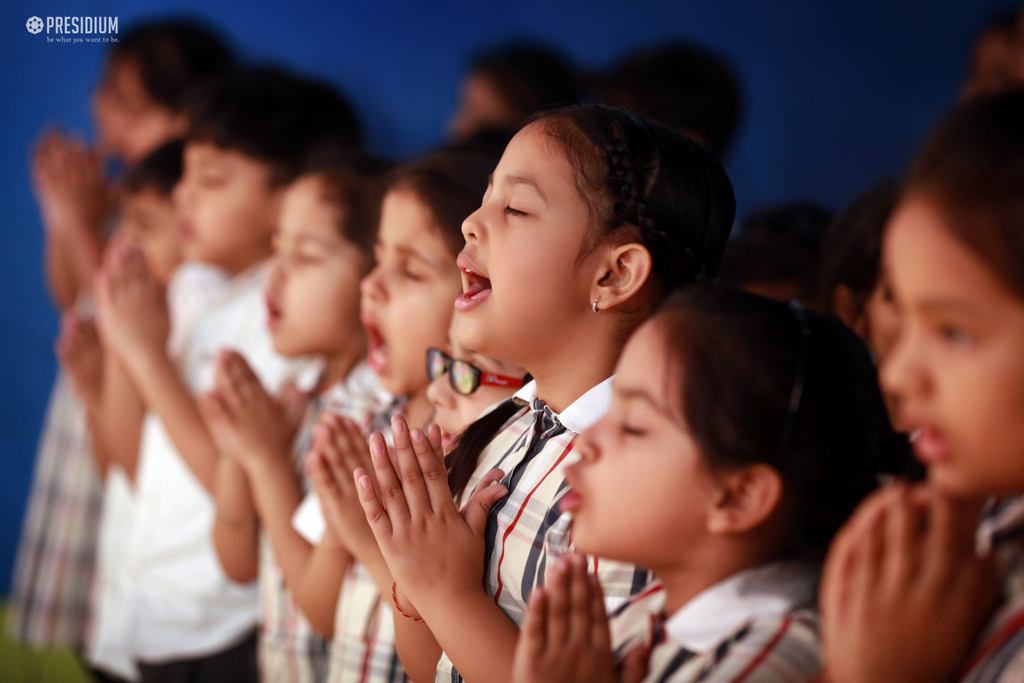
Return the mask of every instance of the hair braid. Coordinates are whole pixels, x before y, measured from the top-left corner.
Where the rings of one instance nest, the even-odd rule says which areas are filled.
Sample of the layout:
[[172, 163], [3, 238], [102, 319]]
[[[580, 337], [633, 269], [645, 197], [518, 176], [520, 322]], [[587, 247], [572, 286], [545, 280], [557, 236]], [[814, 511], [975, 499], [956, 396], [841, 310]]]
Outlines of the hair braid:
[[642, 183], [637, 171], [638, 166], [642, 169], [643, 165], [634, 163], [630, 149], [620, 135], [614, 134], [607, 152], [609, 169], [607, 183], [614, 196], [613, 215], [617, 222], [635, 225], [640, 229], [643, 242], [650, 250], [675, 256], [667, 270], [674, 271], [673, 277], [663, 278], [667, 282], [674, 280], [700, 282], [709, 280], [704, 261], [697, 252], [694, 245], [686, 244], [682, 234], [673, 234], [662, 227], [654, 213], [647, 205], [645, 188], [651, 183]]

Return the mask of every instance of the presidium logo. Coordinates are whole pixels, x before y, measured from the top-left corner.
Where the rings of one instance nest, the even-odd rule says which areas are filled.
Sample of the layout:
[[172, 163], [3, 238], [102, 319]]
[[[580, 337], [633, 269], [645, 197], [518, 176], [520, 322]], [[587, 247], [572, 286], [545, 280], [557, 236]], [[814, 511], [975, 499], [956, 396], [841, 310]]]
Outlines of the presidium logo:
[[[26, 28], [32, 34], [40, 34], [45, 27], [48, 42], [117, 42], [117, 38], [112, 36], [118, 34], [118, 17], [46, 17], [45, 21], [36, 15], [27, 19]], [[88, 37], [68, 38], [65, 34], [77, 34]], [[55, 39], [48, 36], [52, 32], [61, 36]]]

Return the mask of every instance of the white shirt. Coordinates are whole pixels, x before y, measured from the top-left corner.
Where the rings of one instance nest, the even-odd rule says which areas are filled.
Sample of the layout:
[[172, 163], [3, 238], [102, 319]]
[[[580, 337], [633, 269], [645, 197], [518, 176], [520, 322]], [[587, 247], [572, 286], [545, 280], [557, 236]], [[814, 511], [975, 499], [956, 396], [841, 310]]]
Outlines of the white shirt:
[[713, 648], [727, 636], [749, 622], [783, 616], [799, 608], [813, 605], [815, 601], [816, 573], [805, 565], [777, 562], [740, 572], [703, 591], [668, 618], [664, 628], [672, 639], [694, 652], [705, 652]]
[[808, 683], [821, 669], [817, 621], [813, 608], [818, 569], [807, 564], [792, 562], [774, 562], [737, 573], [704, 590], [666, 619], [664, 615], [665, 591], [657, 581], [611, 616], [610, 625], [614, 652], [619, 660], [636, 647], [645, 647], [648, 668], [643, 682], [696, 683], [720, 683], [743, 680], [777, 683]]
[[[211, 537], [216, 511], [212, 495], [202, 486], [177, 451], [157, 414], [149, 413], [144, 421], [137, 475], [135, 521], [123, 564], [127, 589], [120, 620], [131, 636], [131, 649], [138, 659], [154, 663], [207, 656], [232, 646], [256, 626], [259, 618], [256, 584], [240, 585], [230, 582], [219, 564]], [[300, 365], [276, 354], [266, 324], [266, 311], [262, 288], [264, 270], [261, 264], [233, 278], [214, 277], [208, 266], [187, 263], [176, 272], [168, 293], [173, 332], [168, 351], [193, 395], [212, 387], [215, 361], [221, 349], [230, 348], [241, 352], [269, 392], [275, 393]]]

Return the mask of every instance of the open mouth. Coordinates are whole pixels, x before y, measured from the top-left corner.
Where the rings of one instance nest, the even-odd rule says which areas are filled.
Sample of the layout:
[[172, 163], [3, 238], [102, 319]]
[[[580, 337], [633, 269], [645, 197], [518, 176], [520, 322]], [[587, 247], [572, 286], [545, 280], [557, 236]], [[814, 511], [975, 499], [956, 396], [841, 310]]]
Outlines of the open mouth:
[[464, 253], [459, 255], [457, 263], [462, 273], [464, 289], [464, 293], [455, 300], [455, 309], [462, 311], [466, 311], [480, 304], [489, 297], [492, 291], [490, 279], [483, 274]]
[[273, 331], [280, 325], [283, 315], [282, 307], [275, 297], [268, 293], [265, 298], [267, 313], [267, 324], [269, 329]]
[[950, 450], [950, 444], [944, 433], [932, 427], [924, 426], [912, 431], [911, 436], [912, 447], [918, 460], [927, 466], [938, 464], [946, 459]]
[[367, 361], [372, 371], [380, 375], [387, 366], [389, 358], [389, 350], [384, 338], [377, 327], [372, 323], [364, 319], [362, 322], [367, 335], [368, 349]]

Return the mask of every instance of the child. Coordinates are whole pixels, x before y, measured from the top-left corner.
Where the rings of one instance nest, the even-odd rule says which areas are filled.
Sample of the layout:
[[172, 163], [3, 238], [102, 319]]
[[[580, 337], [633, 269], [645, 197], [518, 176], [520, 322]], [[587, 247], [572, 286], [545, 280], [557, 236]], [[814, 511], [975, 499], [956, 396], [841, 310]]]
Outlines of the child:
[[[826, 565], [820, 596], [828, 681], [839, 683], [858, 681], [1019, 681], [1024, 670], [1024, 599], [1021, 592], [1021, 494], [1024, 490], [1024, 228], [1020, 201], [1024, 194], [1024, 90], [1018, 89], [961, 104], [930, 136], [914, 160], [903, 195], [886, 229], [882, 258], [901, 317], [900, 331], [880, 373], [885, 388], [898, 396], [901, 420], [916, 433], [913, 450], [929, 471], [925, 487], [891, 486], [863, 504], [835, 541]], [[997, 567], [1004, 591], [993, 612], [992, 563]], [[977, 513], [983, 499], [999, 496], [977, 530]]]
[[[232, 585], [219, 567], [211, 537], [216, 511], [211, 497], [219, 455], [196, 406], [194, 394], [210, 386], [215, 358], [228, 346], [237, 349], [275, 392], [293, 366], [275, 353], [265, 324], [267, 314], [262, 289], [264, 270], [286, 185], [295, 177], [308, 150], [330, 138], [359, 136], [348, 104], [328, 86], [271, 69], [250, 68], [225, 74], [205, 89], [191, 113], [191, 126], [184, 154], [184, 176], [175, 191], [175, 203], [182, 217], [179, 227], [186, 258], [198, 262], [178, 268], [166, 301], [139, 254], [128, 249], [117, 253], [98, 286], [101, 331], [123, 361], [148, 410], [138, 459], [136, 520], [123, 566], [132, 579], [118, 623], [129, 626], [143, 682], [175, 674], [224, 680], [255, 680], [257, 604], [255, 587]], [[210, 268], [220, 269], [223, 279], [214, 287], [205, 280]]]
[[895, 181], [887, 181], [870, 189], [836, 218], [823, 237], [814, 300], [821, 309], [835, 313], [868, 344], [877, 363], [883, 362], [898, 330], [898, 317], [892, 301], [891, 291], [881, 273], [881, 248], [883, 229], [899, 197], [899, 184]]
[[[480, 208], [462, 224], [467, 244], [459, 258], [465, 292], [454, 303], [460, 313], [459, 342], [476, 352], [519, 364], [535, 379], [467, 430], [461, 442], [485, 447], [452, 455], [477, 464], [466, 490], [477, 489], [478, 499], [467, 502], [464, 522], [446, 486], [443, 465], [429, 458], [418, 464], [411, 447], [440, 449], [439, 432], [426, 435], [396, 418], [395, 440], [402, 485], [385, 457], [372, 459], [388, 513], [365, 487], [360, 489], [361, 501], [396, 583], [395, 608], [427, 625], [402, 617], [398, 634], [403, 663], [414, 680], [427, 680], [435, 667], [442, 680], [506, 680], [510, 671], [517, 632], [530, 592], [543, 581], [545, 568], [570, 549], [569, 519], [556, 506], [564, 491], [563, 470], [577, 434], [593, 424], [607, 408], [614, 364], [628, 335], [672, 288], [715, 275], [727, 240], [735, 208], [732, 186], [720, 164], [703, 148], [676, 132], [618, 109], [581, 104], [540, 114], [519, 131], [506, 148]], [[615, 562], [601, 562], [596, 571], [614, 608], [648, 582], [647, 571]], [[504, 472], [501, 487], [483, 490], [484, 474], [499, 466]], [[487, 515], [482, 504], [508, 489], [508, 495]], [[385, 453], [377, 434], [370, 443], [375, 454]], [[408, 528], [408, 513], [417, 516], [416, 532]]]
[[[361, 314], [369, 345], [368, 361], [385, 389], [398, 399], [378, 412], [367, 425], [326, 414], [314, 432], [312, 459], [340, 443], [355, 443], [348, 451], [366, 454], [364, 434], [383, 425], [392, 415], [403, 411], [414, 424], [427, 424], [432, 414], [422, 362], [429, 347], [442, 344], [452, 316], [451, 302], [460, 292], [460, 280], [454, 259], [462, 244], [461, 221], [477, 205], [497, 158], [482, 152], [453, 148], [436, 152], [396, 170], [388, 180], [375, 249], [377, 264], [361, 283]], [[306, 563], [291, 562], [284, 577], [303, 611], [318, 631], [332, 638], [330, 681], [367, 677], [376, 681], [405, 681], [405, 674], [395, 654], [392, 615], [386, 596], [393, 583], [355, 499], [345, 534], [323, 533], [324, 522], [316, 496], [310, 496], [296, 515], [295, 526], [315, 548]], [[351, 418], [350, 410], [343, 405], [334, 411]]]
[[813, 294], [822, 238], [832, 218], [827, 211], [813, 204], [792, 204], [758, 211], [749, 217], [732, 237], [716, 282], [723, 286], [740, 289], [785, 302], [795, 299], [807, 302]]
[[96, 124], [100, 151], [117, 157], [130, 166], [134, 166], [151, 151], [171, 139], [184, 136], [188, 130], [187, 104], [193, 90], [233, 64], [233, 57], [222, 39], [207, 27], [191, 21], [159, 21], [135, 26], [114, 45], [108, 54], [103, 74], [92, 100], [92, 113]]
[[461, 87], [459, 105], [448, 124], [448, 133], [452, 139], [462, 142], [490, 134], [503, 135], [514, 129], [527, 117], [547, 106], [580, 102], [577, 80], [572, 67], [556, 51], [543, 46], [526, 44], [509, 46], [488, 51], [474, 59]]
[[742, 87], [736, 70], [725, 57], [705, 47], [683, 42], [670, 43], [640, 50], [619, 62], [601, 84], [601, 101], [606, 104], [625, 108], [675, 129], [707, 147], [720, 159], [728, 155], [742, 118], [744, 105]]
[[555, 564], [546, 587], [534, 590], [517, 649], [514, 681], [616, 681], [615, 657], [650, 681], [810, 681], [820, 668], [814, 599], [818, 566], [834, 533], [875, 484], [879, 463], [887, 464], [892, 434], [871, 360], [857, 338], [836, 320], [742, 292], [705, 289], [679, 293], [633, 335], [618, 364], [611, 410], [578, 440], [580, 462], [566, 469], [569, 491], [560, 501], [561, 510], [572, 513], [576, 550], [651, 568], [659, 581], [612, 615], [610, 635], [600, 588], [586, 573], [585, 557], [577, 555]]
[[391, 401], [365, 363], [366, 343], [359, 321], [359, 281], [370, 269], [380, 196], [368, 162], [360, 164], [335, 152], [320, 150], [284, 196], [266, 288], [267, 321], [276, 352], [288, 357], [314, 356], [323, 361], [323, 369], [309, 399], [290, 387], [277, 403], [267, 392], [240, 355], [223, 351], [217, 369], [214, 390], [200, 397], [200, 409], [222, 456], [218, 464], [216, 487], [217, 516], [213, 537], [220, 563], [231, 579], [242, 584], [259, 576], [261, 607], [259, 657], [262, 681], [325, 681], [328, 663], [327, 644], [300, 614], [285, 583], [309, 557], [312, 549], [291, 528], [291, 520], [305, 487], [298, 467], [309, 443], [312, 427], [321, 410], [333, 406], [357, 422], [368, 422], [372, 414]]
[[[449, 454], [458, 442], [462, 432], [489, 408], [507, 399], [524, 384], [525, 370], [516, 364], [487, 357], [466, 348], [458, 341], [457, 328], [460, 318], [456, 315], [449, 330], [445, 349], [432, 348], [427, 351], [427, 376], [431, 382], [427, 395], [434, 408], [433, 423], [441, 429], [443, 450]], [[476, 463], [470, 463], [464, 476], [450, 467], [449, 478], [454, 495], [462, 491]]]
[[[120, 564], [126, 551], [124, 544], [131, 528], [134, 497], [132, 482], [135, 477], [139, 442], [145, 408], [123, 366], [122, 360], [100, 343], [93, 320], [68, 312], [64, 317], [58, 354], [86, 411], [91, 446], [96, 468], [105, 478], [103, 509], [101, 514], [95, 574], [90, 602], [92, 622], [86, 646], [86, 657], [95, 671], [132, 680], [137, 678], [134, 661], [125, 645], [127, 640], [122, 627], [111, 619], [124, 584]], [[163, 146], [141, 161], [126, 178], [121, 203], [121, 219], [116, 243], [130, 242], [136, 244], [152, 267], [155, 281], [165, 287], [183, 257], [177, 238], [178, 224], [171, 198], [173, 188], [181, 176], [183, 142], [173, 141]]]
[[[185, 92], [230, 61], [230, 53], [214, 34], [187, 22], [158, 22], [127, 31], [109, 52], [103, 76], [95, 92], [92, 111], [98, 133], [99, 150], [89, 150], [83, 142], [52, 131], [44, 135], [33, 163], [33, 178], [46, 229], [45, 250], [47, 284], [56, 303], [64, 312], [81, 303], [83, 316], [91, 313], [87, 304], [116, 196], [101, 167], [102, 155], [112, 152], [131, 167], [181, 130], [180, 124], [168, 127], [158, 122], [178, 118]], [[63, 373], [55, 383], [43, 432], [12, 585], [9, 628], [16, 641], [40, 647], [66, 645], [81, 650], [89, 617], [88, 604], [102, 497], [102, 484], [90, 461], [84, 412], [75, 399]]]

